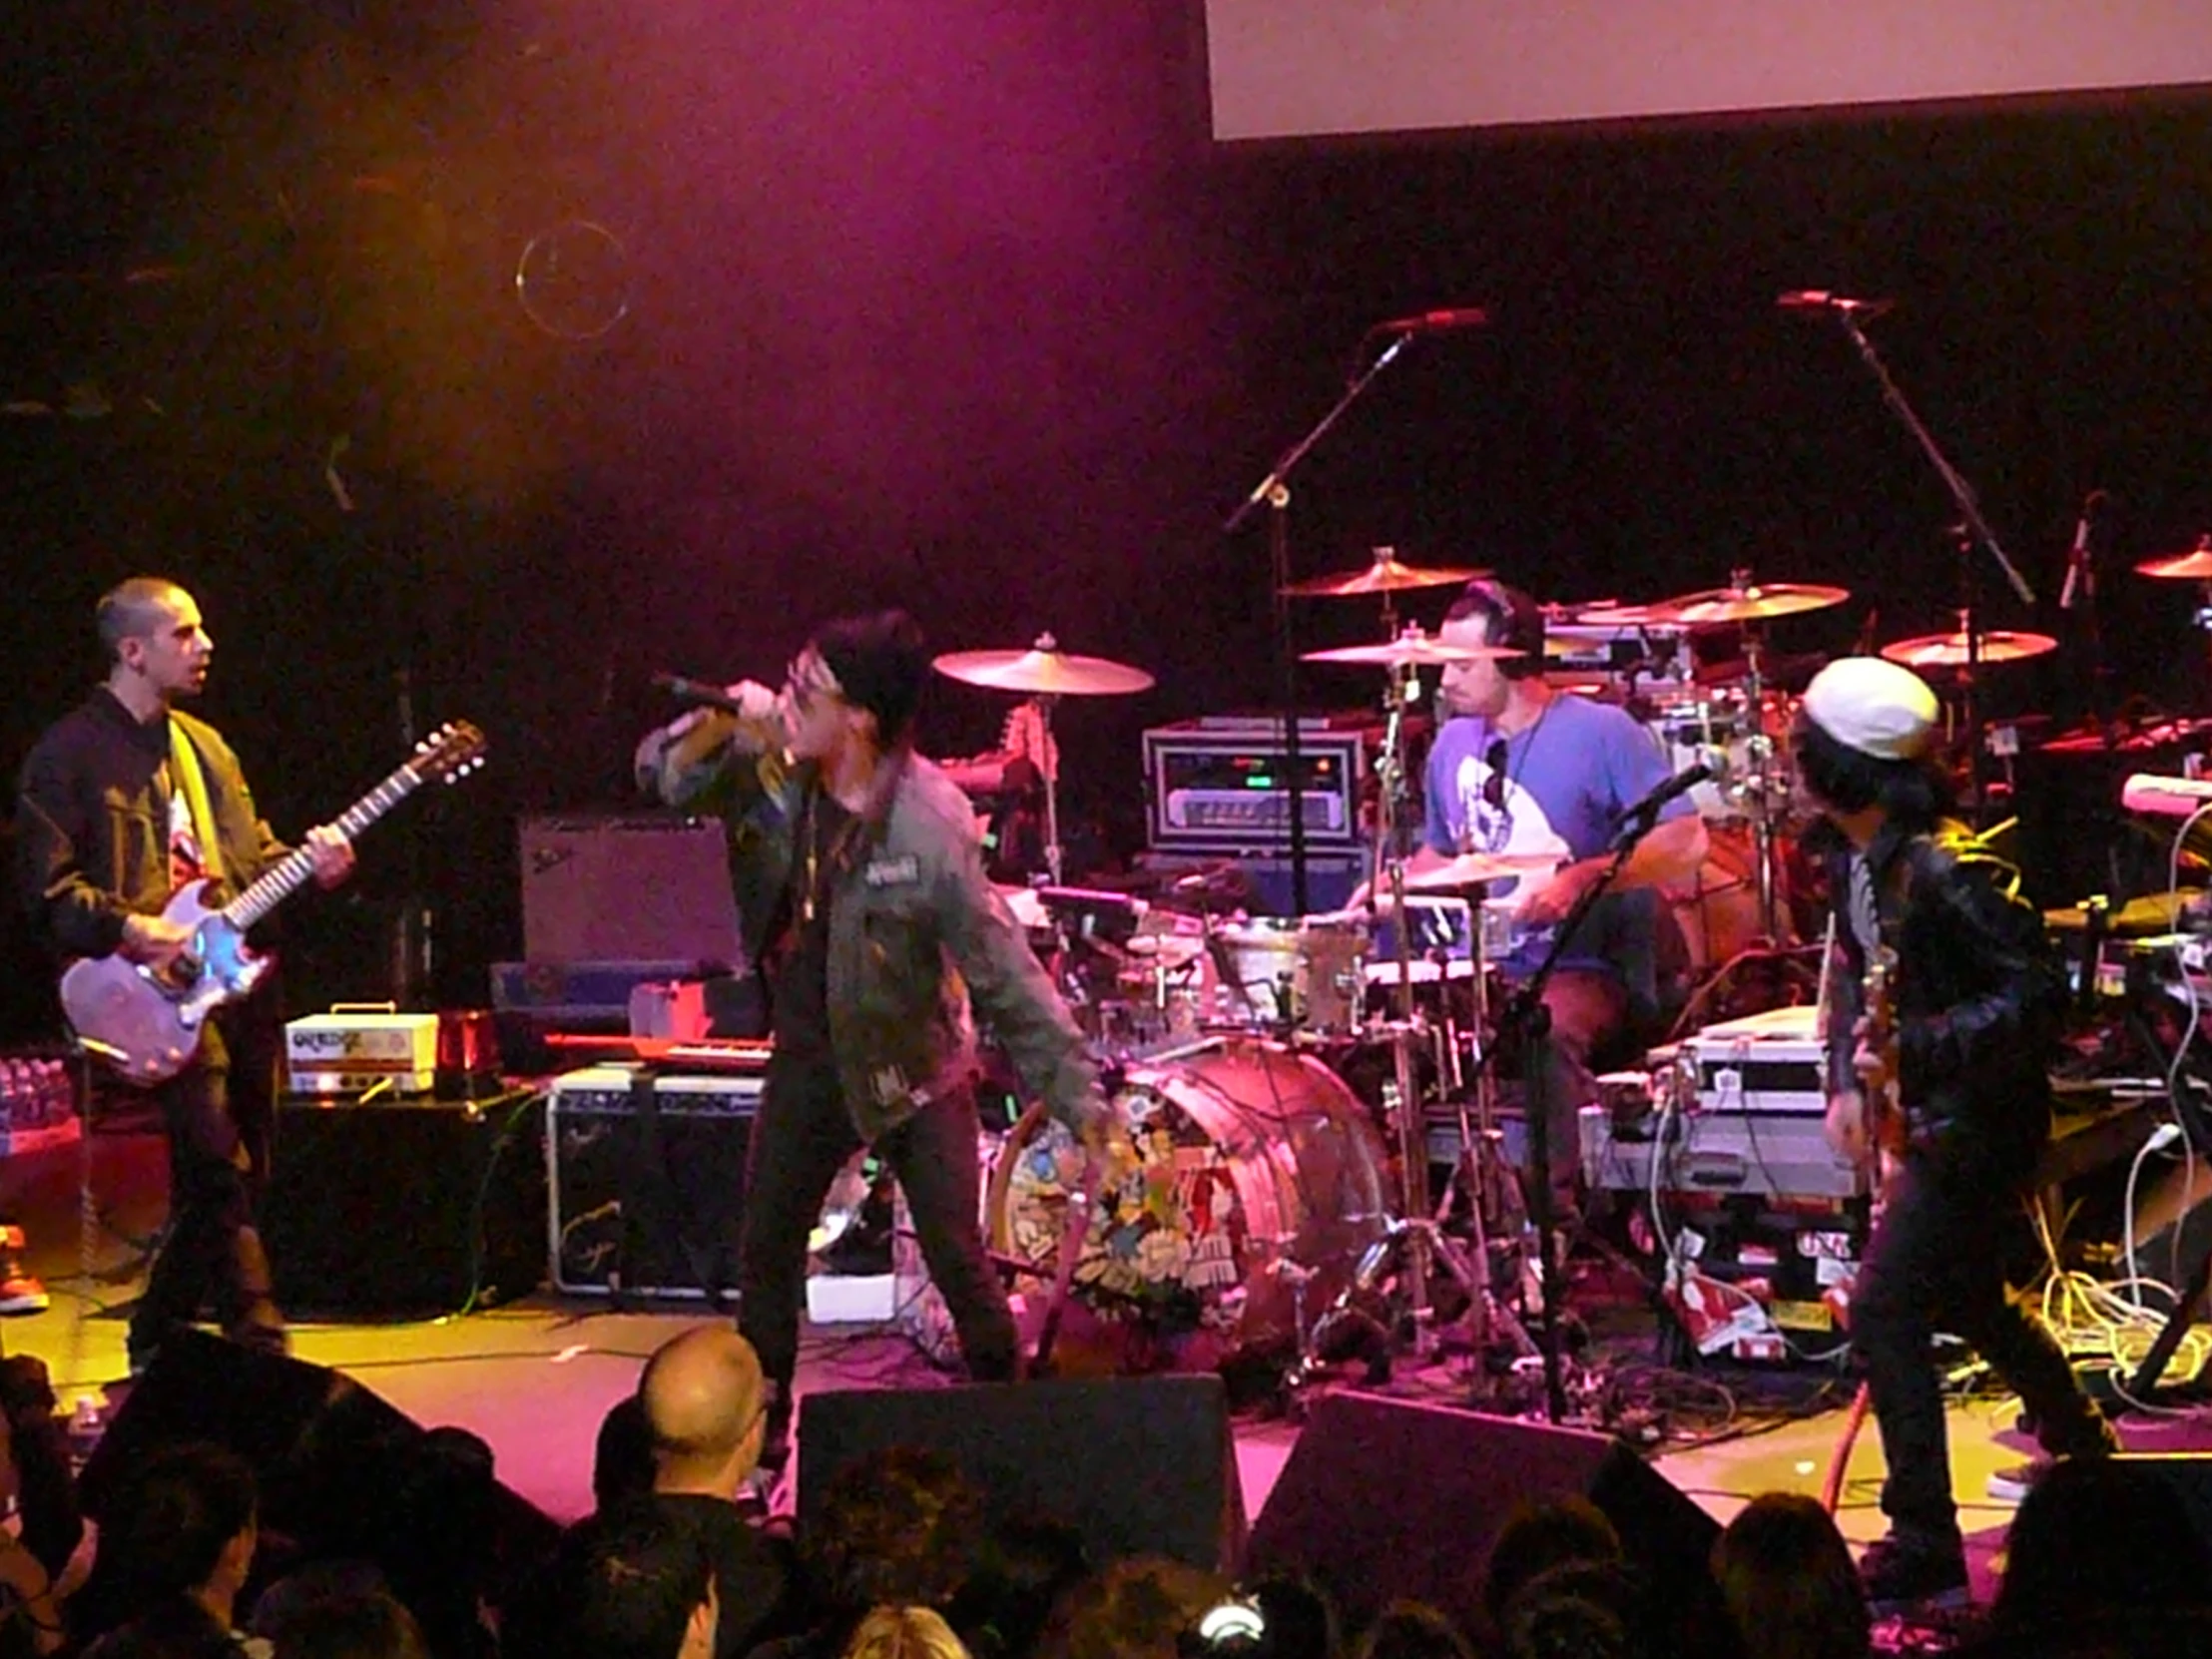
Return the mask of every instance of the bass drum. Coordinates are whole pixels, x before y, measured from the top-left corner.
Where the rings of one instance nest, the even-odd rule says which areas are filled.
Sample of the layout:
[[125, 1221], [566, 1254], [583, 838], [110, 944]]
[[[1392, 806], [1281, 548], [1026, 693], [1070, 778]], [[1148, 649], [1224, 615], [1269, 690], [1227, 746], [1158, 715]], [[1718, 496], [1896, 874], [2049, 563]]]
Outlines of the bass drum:
[[[1317, 1059], [1279, 1044], [1241, 1036], [1220, 1039], [1128, 1071], [1116, 1098], [1127, 1124], [1134, 1161], [1106, 1181], [1078, 1258], [1056, 1348], [1059, 1368], [1071, 1372], [1208, 1371], [1233, 1363], [1296, 1357], [1299, 1277], [1308, 1328], [1350, 1284], [1364, 1252], [1386, 1235], [1387, 1158], [1367, 1112], [1340, 1078]], [[1086, 1156], [1066, 1127], [1033, 1108], [1005, 1140], [986, 1197], [986, 1225], [994, 1250], [1037, 1266], [1044, 1276], [1035, 1295], [1049, 1294], [1072, 1193], [1081, 1191]]]

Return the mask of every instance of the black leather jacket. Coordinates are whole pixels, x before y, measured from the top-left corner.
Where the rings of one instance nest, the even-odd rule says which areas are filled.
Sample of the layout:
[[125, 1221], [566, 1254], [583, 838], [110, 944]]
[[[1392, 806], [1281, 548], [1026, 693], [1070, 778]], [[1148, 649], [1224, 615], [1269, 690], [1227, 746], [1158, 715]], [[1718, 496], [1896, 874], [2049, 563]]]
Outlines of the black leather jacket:
[[[2065, 980], [2039, 911], [2018, 894], [2018, 870], [1989, 851], [1963, 825], [1947, 822], [1931, 834], [1885, 830], [1867, 850], [1881, 908], [1883, 938], [1898, 952], [1895, 974], [1899, 1092], [1912, 1145], [1949, 1147], [1994, 1156], [2017, 1168], [2030, 1161], [2049, 1136], [2049, 1066], [2060, 1032]], [[1837, 908], [1828, 1046], [1831, 1087], [1856, 1087], [1852, 1063], [1867, 962], [1848, 915], [1849, 848], [1830, 853], [1827, 868]]]

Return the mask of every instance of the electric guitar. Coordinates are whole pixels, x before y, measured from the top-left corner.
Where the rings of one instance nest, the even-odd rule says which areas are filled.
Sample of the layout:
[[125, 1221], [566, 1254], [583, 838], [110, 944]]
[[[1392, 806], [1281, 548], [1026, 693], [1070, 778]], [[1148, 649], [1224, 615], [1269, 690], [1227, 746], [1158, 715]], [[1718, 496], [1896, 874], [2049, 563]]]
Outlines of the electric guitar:
[[[199, 1048], [206, 1020], [215, 1010], [252, 992], [274, 960], [247, 947], [245, 934], [312, 875], [312, 856], [295, 848], [219, 909], [208, 907], [209, 878], [189, 882], [169, 898], [162, 915], [192, 930], [190, 945], [167, 964], [139, 963], [119, 953], [75, 961], [61, 977], [60, 995], [67, 1018], [87, 1049], [132, 1083], [150, 1087], [176, 1075], [190, 1063]], [[351, 840], [425, 783], [453, 783], [478, 767], [487, 748], [483, 733], [465, 722], [449, 723], [416, 747], [416, 754], [332, 822]]]
[[1826, 1126], [1827, 1138], [1838, 1155], [1864, 1164], [1879, 1177], [1885, 1160], [1903, 1153], [1907, 1140], [1907, 1124], [1899, 1096], [1896, 1072], [1895, 949], [1883, 944], [1872, 953], [1862, 980], [1861, 1012], [1855, 1046], [1871, 1048], [1886, 1058], [1885, 1073], [1878, 1087], [1859, 1086], [1857, 1113], [1842, 1114], [1833, 1106]]

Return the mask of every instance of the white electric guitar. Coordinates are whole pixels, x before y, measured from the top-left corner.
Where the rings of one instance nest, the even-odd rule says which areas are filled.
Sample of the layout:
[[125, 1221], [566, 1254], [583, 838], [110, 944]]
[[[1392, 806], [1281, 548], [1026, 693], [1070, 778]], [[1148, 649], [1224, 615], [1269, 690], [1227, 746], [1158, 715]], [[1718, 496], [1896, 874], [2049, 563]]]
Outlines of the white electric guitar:
[[[191, 929], [191, 945], [164, 966], [135, 962], [120, 954], [77, 960], [63, 974], [59, 992], [68, 1020], [87, 1048], [131, 1082], [150, 1087], [178, 1074], [194, 1059], [208, 1015], [254, 990], [272, 962], [246, 945], [245, 934], [308, 879], [314, 867], [310, 853], [300, 848], [287, 854], [220, 909], [206, 903], [210, 879], [195, 880], [175, 892], [163, 910], [165, 918]], [[449, 723], [416, 747], [416, 754], [332, 822], [351, 840], [425, 783], [453, 783], [479, 767], [487, 745], [481, 732], [466, 723]]]

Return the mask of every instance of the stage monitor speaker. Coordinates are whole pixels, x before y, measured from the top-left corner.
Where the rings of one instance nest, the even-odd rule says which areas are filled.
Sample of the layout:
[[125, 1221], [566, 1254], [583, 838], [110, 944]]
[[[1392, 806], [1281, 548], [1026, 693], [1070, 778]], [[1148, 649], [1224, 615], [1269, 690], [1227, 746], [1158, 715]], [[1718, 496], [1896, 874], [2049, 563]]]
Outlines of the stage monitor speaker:
[[[185, 1330], [166, 1340], [153, 1366], [135, 1382], [84, 1466], [79, 1485], [86, 1514], [105, 1521], [131, 1477], [155, 1450], [187, 1440], [220, 1444], [243, 1458], [256, 1473], [264, 1525], [314, 1552], [358, 1548], [363, 1517], [401, 1457], [422, 1445], [426, 1430], [382, 1397], [331, 1369], [248, 1348], [197, 1330]], [[559, 1535], [555, 1523], [515, 1492], [501, 1485], [494, 1493], [491, 1548], [495, 1561], [519, 1569], [544, 1558]]]
[[442, 1313], [516, 1299], [534, 1292], [546, 1277], [546, 1193], [543, 1100], [509, 1101], [486, 1113], [472, 1106], [426, 1102], [339, 1103], [287, 1096], [278, 1107], [277, 1174], [263, 1204], [262, 1223], [279, 1306], [290, 1313], [392, 1316]]
[[1076, 1527], [1094, 1561], [1144, 1554], [1164, 1555], [1210, 1570], [1233, 1571], [1244, 1540], [1244, 1508], [1221, 1380], [1208, 1376], [1055, 1381], [903, 1390], [843, 1390], [806, 1393], [798, 1408], [799, 1496], [802, 1535], [819, 1521], [825, 1494], [838, 1470], [890, 1447], [920, 1447], [944, 1453], [983, 1495], [992, 1517], [1036, 1516]]
[[1654, 1616], [1672, 1630], [1709, 1630], [1715, 1602], [1707, 1561], [1719, 1529], [1712, 1517], [1619, 1442], [1605, 1435], [1485, 1415], [1457, 1408], [1355, 1393], [1336, 1393], [1318, 1400], [1254, 1528], [1248, 1568], [1252, 1575], [1283, 1572], [1310, 1577], [1332, 1595], [1350, 1628], [1360, 1628], [1394, 1599], [1411, 1599], [1438, 1606], [1470, 1628], [1480, 1628], [1483, 1583], [1492, 1544], [1515, 1507], [1579, 1495], [1609, 1516], [1655, 1599]]

